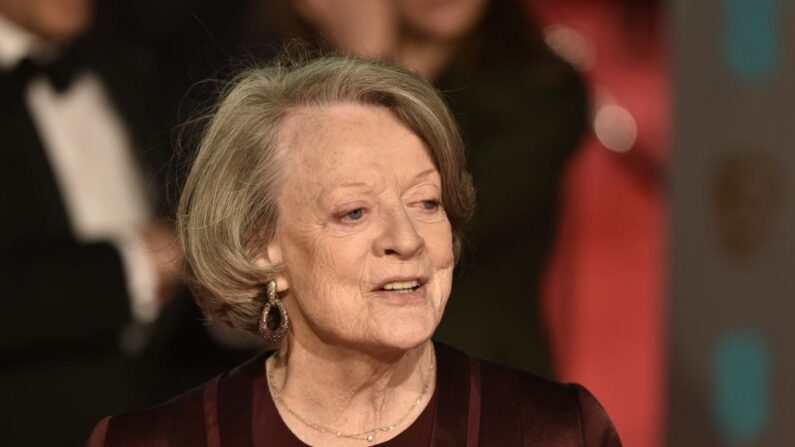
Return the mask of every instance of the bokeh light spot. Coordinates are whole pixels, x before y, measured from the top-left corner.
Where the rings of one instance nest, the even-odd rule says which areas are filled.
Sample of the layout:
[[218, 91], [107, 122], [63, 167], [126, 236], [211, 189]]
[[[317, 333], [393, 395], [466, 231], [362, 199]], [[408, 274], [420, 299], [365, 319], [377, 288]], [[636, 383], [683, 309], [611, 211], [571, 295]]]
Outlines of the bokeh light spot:
[[557, 55], [576, 68], [581, 71], [588, 71], [594, 67], [596, 60], [596, 46], [588, 37], [581, 32], [573, 28], [562, 25], [553, 25], [544, 29], [545, 42]]
[[598, 139], [607, 149], [617, 152], [625, 152], [631, 149], [637, 138], [637, 127], [635, 119], [627, 109], [617, 104], [607, 104], [599, 107], [596, 112], [594, 117], [593, 126], [594, 131]]

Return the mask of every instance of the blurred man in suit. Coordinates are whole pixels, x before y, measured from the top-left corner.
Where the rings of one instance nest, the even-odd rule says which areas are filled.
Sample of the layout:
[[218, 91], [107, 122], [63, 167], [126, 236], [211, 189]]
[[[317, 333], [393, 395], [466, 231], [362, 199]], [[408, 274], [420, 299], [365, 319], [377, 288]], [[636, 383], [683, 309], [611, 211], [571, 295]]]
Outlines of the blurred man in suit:
[[158, 135], [151, 105], [146, 102], [151, 87], [144, 82], [145, 59], [117, 48], [103, 47], [87, 37], [94, 13], [93, 0], [0, 0], [0, 202], [3, 210], [0, 222], [0, 296], [3, 306], [0, 324], [0, 419], [5, 445], [76, 445], [84, 439], [91, 423], [104, 414], [124, 410], [130, 391], [122, 345], [134, 350], [136, 331], [129, 329], [150, 323], [176, 290], [179, 259], [171, 227], [158, 219], [159, 182], [156, 176], [169, 155], [155, 141]]

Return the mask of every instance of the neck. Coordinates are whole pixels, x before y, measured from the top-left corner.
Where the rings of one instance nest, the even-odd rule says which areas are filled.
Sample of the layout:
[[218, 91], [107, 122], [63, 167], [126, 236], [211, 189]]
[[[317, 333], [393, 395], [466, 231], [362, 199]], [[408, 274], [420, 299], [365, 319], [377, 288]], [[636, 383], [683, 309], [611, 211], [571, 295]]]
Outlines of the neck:
[[[405, 416], [402, 426], [396, 427], [396, 434], [406, 428], [422, 411], [433, 392], [434, 380], [428, 374], [435, 374], [433, 367], [433, 347], [430, 341], [408, 351], [376, 356], [336, 346], [308, 346], [291, 338], [278, 353], [273, 356], [268, 366], [273, 386], [287, 405], [304, 419], [346, 433], [355, 433], [393, 424]], [[284, 420], [298, 434], [304, 427], [279, 408]], [[430, 385], [418, 406], [412, 407], [430, 381]]]

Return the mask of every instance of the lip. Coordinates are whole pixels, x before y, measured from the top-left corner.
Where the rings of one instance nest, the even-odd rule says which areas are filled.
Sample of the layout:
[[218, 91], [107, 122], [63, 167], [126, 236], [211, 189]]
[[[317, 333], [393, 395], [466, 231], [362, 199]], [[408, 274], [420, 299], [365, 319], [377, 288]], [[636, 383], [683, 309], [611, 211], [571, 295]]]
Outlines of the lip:
[[415, 305], [424, 302], [426, 299], [426, 294], [427, 290], [424, 284], [409, 292], [402, 292], [382, 290], [377, 290], [373, 292], [377, 300], [394, 305], [404, 306], [407, 305]]
[[[428, 281], [428, 277], [416, 276], [401, 276], [399, 277], [392, 277], [384, 280], [371, 291], [379, 301], [401, 306], [410, 305], [415, 305], [424, 302], [426, 299], [427, 290], [426, 285]], [[413, 280], [419, 282], [419, 287], [409, 292], [401, 292], [390, 290], [384, 290], [383, 287], [390, 282], [409, 281]]]
[[[384, 290], [383, 289], [387, 283], [397, 282], [416, 281], [419, 283], [419, 287], [414, 291], [421, 289], [428, 282], [428, 278], [424, 276], [395, 276], [383, 280], [376, 285], [371, 291], [374, 292], [392, 292]], [[407, 294], [404, 292], [398, 292], [396, 293]]]

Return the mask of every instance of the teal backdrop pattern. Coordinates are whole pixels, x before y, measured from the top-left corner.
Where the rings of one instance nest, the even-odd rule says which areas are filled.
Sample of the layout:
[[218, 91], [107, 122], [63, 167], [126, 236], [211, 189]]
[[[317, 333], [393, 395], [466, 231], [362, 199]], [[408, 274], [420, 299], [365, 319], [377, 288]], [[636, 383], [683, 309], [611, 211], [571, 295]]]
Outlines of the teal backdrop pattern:
[[729, 332], [721, 336], [714, 354], [714, 368], [713, 411], [719, 438], [728, 445], [748, 445], [759, 440], [769, 424], [770, 404], [770, 378], [771, 356], [766, 342], [759, 334], [748, 330], [738, 330]]
[[671, 191], [670, 310], [670, 397], [667, 445], [674, 447], [795, 446], [795, 321], [795, 179], [795, 2], [779, 0], [677, 0], [670, 2], [673, 43], [674, 114], [673, 163], [670, 178]]
[[723, 6], [724, 26], [723, 38], [724, 42], [724, 51], [728, 68], [735, 75], [750, 81], [761, 81], [774, 72], [778, 64], [779, 48], [779, 27], [780, 13], [778, 0], [727, 0]]

